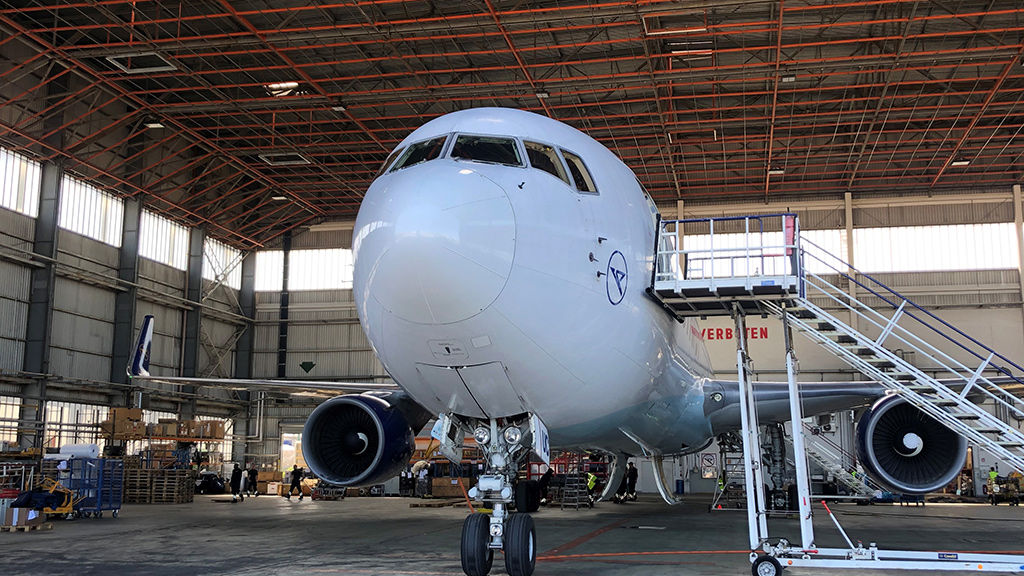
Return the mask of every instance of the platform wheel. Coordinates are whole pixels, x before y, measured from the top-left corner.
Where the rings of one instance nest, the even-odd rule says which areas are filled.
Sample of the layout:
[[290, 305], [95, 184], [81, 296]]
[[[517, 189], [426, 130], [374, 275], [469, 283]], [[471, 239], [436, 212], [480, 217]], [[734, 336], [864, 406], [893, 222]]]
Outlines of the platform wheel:
[[461, 540], [461, 561], [463, 570], [467, 576], [486, 576], [491, 569], [493, 558], [493, 551], [488, 547], [490, 539], [489, 530], [490, 519], [488, 514], [475, 513], [468, 516], [464, 522]]
[[117, 518], [119, 514], [119, 510], [117, 509], [116, 509], [111, 512], [113, 518]]
[[531, 576], [535, 570], [536, 558], [536, 534], [534, 522], [529, 514], [517, 513], [509, 516], [506, 523], [504, 556], [506, 570], [509, 576]]
[[777, 559], [772, 556], [766, 555], [762, 555], [753, 562], [751, 570], [753, 576], [780, 576], [783, 569]]

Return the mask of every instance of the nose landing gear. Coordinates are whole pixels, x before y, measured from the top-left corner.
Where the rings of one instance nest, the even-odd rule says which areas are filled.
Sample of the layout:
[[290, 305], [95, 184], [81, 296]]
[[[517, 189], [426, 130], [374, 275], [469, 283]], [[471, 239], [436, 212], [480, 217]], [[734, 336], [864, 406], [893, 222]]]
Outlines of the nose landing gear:
[[[546, 462], [550, 462], [547, 432], [538, 418], [529, 414], [514, 419], [462, 420], [452, 414], [442, 418], [441, 452], [451, 460], [461, 459], [461, 442], [456, 445], [456, 438], [464, 438], [464, 432], [471, 431], [479, 447], [485, 453], [486, 473], [478, 478], [477, 485], [469, 490], [469, 496], [482, 502], [492, 512], [471, 514], [464, 521], [461, 544], [462, 567], [467, 576], [486, 576], [492, 567], [494, 550], [503, 550], [506, 572], [511, 576], [531, 576], [535, 570], [537, 543], [534, 521], [526, 511], [532, 507], [519, 503], [519, 513], [508, 513], [513, 500], [513, 485], [520, 463], [528, 454], [531, 448]], [[520, 493], [518, 500], [526, 500]]]

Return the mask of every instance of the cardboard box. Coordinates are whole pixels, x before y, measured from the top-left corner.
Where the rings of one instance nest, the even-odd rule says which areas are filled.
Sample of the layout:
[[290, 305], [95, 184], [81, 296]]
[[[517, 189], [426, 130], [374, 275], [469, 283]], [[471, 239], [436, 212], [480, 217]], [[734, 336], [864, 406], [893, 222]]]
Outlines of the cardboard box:
[[[446, 498], [464, 498], [463, 488], [459, 484], [459, 478], [438, 477], [432, 479], [431, 491], [431, 495], [435, 497]], [[463, 478], [463, 485], [467, 491], [473, 486], [473, 481], [468, 478]]]
[[113, 407], [115, 408], [110, 408], [109, 419], [114, 421], [121, 420], [141, 421], [143, 418], [143, 413], [142, 409], [136, 408], [131, 408]]
[[225, 427], [226, 423], [223, 421], [210, 421], [210, 431], [209, 438], [218, 439], [224, 439], [225, 435]]
[[114, 422], [110, 420], [100, 422], [99, 426], [101, 435], [106, 436], [112, 436], [114, 433]]
[[45, 517], [41, 512], [27, 508], [9, 508], [5, 515], [3, 526], [29, 526], [42, 524]]
[[257, 482], [278, 482], [280, 478], [280, 473], [273, 471], [258, 471]]
[[147, 425], [141, 421], [127, 420], [115, 420], [113, 423], [113, 436], [118, 439], [135, 439], [145, 437], [147, 432]]
[[[290, 483], [281, 483], [277, 486], [279, 487], [277, 493], [280, 496], [285, 496], [288, 492], [290, 488]], [[311, 492], [310, 487], [306, 482], [303, 482], [301, 486], [301, 491], [304, 496], [310, 496]], [[297, 497], [297, 495], [293, 489], [292, 491], [292, 495]]]

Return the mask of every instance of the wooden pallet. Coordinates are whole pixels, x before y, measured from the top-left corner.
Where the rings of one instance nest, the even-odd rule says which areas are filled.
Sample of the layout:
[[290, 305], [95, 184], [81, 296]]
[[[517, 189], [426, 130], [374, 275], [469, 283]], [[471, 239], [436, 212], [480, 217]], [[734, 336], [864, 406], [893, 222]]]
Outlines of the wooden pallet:
[[42, 523], [44, 524], [12, 526], [0, 526], [0, 532], [26, 532], [44, 530], [50, 530], [54, 527], [52, 523]]

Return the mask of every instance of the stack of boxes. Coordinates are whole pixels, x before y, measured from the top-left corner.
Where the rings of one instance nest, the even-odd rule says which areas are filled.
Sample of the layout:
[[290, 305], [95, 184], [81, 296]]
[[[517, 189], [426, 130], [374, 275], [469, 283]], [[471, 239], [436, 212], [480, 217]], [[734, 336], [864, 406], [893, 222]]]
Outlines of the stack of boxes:
[[137, 440], [145, 437], [222, 440], [225, 436], [225, 422], [216, 420], [191, 420], [161, 419], [155, 424], [146, 425], [142, 422], [143, 416], [142, 408], [111, 408], [107, 420], [100, 424], [101, 432], [105, 435], [115, 440]]
[[108, 419], [100, 424], [101, 432], [115, 440], [134, 440], [144, 438], [147, 433], [147, 427], [142, 421], [143, 416], [142, 409], [132, 408], [115, 408], [110, 409]]

